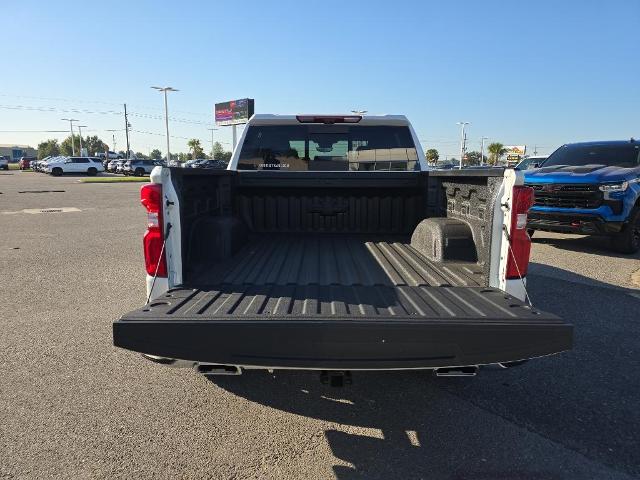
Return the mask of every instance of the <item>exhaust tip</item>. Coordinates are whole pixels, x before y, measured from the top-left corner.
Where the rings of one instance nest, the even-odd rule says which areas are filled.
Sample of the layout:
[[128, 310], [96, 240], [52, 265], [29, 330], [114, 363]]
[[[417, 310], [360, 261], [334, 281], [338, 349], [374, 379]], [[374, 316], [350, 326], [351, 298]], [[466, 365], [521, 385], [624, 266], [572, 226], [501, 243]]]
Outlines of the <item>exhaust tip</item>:
[[479, 367], [476, 365], [472, 366], [448, 367], [437, 368], [433, 370], [437, 377], [476, 377]]
[[220, 376], [224, 375], [229, 376], [242, 374], [242, 369], [238, 366], [234, 365], [214, 364], [202, 363], [198, 363], [195, 368], [197, 372], [206, 376]]

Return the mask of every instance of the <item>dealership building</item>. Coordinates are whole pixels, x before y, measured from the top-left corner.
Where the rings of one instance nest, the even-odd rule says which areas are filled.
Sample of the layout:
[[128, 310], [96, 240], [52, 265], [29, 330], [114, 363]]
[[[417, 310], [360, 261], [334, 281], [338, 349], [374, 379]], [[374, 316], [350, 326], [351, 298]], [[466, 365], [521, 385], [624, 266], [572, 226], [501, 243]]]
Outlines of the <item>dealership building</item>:
[[0, 157], [4, 156], [9, 158], [10, 162], [11, 161], [17, 162], [22, 157], [35, 157], [37, 154], [37, 150], [27, 145], [11, 144], [0, 144]]

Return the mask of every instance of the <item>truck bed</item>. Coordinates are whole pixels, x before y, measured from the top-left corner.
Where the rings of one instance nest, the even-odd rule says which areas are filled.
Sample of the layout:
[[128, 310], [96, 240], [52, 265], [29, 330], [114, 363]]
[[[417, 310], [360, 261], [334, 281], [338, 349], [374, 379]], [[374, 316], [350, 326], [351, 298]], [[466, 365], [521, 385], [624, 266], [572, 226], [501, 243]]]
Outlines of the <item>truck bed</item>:
[[114, 326], [114, 342], [118, 346], [154, 355], [215, 363], [272, 367], [357, 369], [380, 368], [422, 368], [504, 362], [553, 353], [571, 348], [571, 328], [555, 316], [537, 311], [496, 289], [483, 287], [482, 269], [474, 263], [433, 263], [410, 246], [406, 237], [372, 237], [360, 235], [265, 235], [254, 237], [239, 253], [212, 269], [207, 269], [192, 277], [193, 284], [174, 289], [142, 308], [123, 316]]
[[192, 281], [196, 285], [212, 286], [222, 284], [253, 286], [265, 285], [334, 286], [346, 287], [369, 286], [481, 286], [483, 280], [481, 267], [475, 263], [432, 263], [410, 245], [408, 237], [400, 236], [336, 235], [319, 234], [293, 235], [258, 234], [239, 252], [229, 260], [220, 264], [214, 269], [205, 269], [194, 276]]

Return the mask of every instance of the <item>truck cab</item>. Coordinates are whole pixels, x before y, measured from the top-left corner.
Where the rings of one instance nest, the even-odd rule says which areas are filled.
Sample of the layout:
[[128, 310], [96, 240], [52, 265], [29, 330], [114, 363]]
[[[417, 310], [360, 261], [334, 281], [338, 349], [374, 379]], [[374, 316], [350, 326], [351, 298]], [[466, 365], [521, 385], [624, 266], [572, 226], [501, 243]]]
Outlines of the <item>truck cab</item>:
[[607, 141], [566, 144], [557, 149], [539, 168], [525, 172], [525, 184], [533, 188], [535, 195], [534, 205], [529, 212], [527, 227], [531, 235], [536, 230], [606, 236], [610, 237], [615, 250], [629, 255], [640, 251], [640, 142], [631, 139], [626, 141]]

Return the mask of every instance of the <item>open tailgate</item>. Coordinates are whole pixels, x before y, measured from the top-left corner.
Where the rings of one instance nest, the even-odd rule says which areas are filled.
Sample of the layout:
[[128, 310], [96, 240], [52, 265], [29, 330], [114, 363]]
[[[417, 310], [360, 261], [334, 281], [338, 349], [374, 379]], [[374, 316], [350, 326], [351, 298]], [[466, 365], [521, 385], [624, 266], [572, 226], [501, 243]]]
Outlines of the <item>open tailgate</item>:
[[113, 324], [114, 344], [119, 347], [152, 355], [201, 362], [279, 368], [346, 369], [387, 369], [420, 368], [484, 364], [513, 361], [552, 354], [572, 349], [573, 327], [555, 316], [529, 307], [519, 300], [496, 289], [463, 287], [330, 286], [266, 286], [220, 285], [204, 289], [176, 288], [139, 309], [126, 314]]

